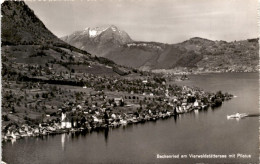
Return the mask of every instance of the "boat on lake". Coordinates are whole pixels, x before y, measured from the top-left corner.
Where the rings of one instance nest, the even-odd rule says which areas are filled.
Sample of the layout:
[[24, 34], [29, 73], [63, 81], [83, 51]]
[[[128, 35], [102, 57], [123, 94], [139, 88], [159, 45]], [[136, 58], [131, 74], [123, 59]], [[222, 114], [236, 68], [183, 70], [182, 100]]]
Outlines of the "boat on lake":
[[239, 118], [243, 118], [249, 115], [245, 113], [238, 113], [231, 115], [227, 115], [227, 119], [237, 118], [241, 119]]

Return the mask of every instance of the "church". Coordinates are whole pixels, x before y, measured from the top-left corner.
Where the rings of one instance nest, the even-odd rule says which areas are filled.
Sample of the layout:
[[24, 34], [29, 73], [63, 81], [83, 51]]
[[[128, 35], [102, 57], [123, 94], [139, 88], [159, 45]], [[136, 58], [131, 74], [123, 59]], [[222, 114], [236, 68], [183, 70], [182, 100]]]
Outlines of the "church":
[[68, 117], [66, 113], [67, 112], [62, 112], [61, 119], [61, 128], [71, 128], [72, 126], [71, 120], [69, 115]]

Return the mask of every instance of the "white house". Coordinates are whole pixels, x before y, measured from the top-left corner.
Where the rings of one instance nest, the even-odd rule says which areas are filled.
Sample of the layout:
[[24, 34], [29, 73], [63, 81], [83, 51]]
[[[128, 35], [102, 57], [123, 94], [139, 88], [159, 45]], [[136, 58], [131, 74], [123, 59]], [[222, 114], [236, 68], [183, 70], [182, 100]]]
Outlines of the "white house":
[[122, 97], [118, 98], [114, 98], [114, 100], [117, 106], [120, 105], [121, 102], [125, 102], [124, 101]]
[[142, 83], [147, 84], [148, 82], [148, 80], [143, 80]]
[[67, 117], [66, 113], [62, 113], [61, 120], [61, 128], [71, 128], [72, 126], [70, 119]]
[[198, 107], [199, 105], [198, 101], [196, 100], [193, 105], [194, 107]]

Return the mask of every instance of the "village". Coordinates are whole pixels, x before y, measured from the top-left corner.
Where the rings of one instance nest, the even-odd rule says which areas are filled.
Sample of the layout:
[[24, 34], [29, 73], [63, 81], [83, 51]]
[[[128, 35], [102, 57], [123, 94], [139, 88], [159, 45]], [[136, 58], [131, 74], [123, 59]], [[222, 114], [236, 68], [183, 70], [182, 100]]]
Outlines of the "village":
[[[83, 62], [77, 54], [73, 52], [76, 55], [70, 58], [67, 51], [59, 49], [63, 54], [60, 59], [49, 60], [44, 64], [23, 63], [12, 61], [10, 65], [4, 63], [2, 74], [3, 78], [2, 85], [2, 140], [7, 141], [30, 136], [39, 136], [79, 131], [94, 131], [106, 128], [111, 128], [149, 121], [154, 121], [185, 113], [213, 108], [220, 106], [223, 101], [231, 99], [233, 96], [228, 93], [223, 93], [220, 91], [213, 93], [207, 92], [195, 87], [181, 86], [176, 85], [174, 81], [190, 79], [185, 73], [179, 79], [177, 76], [138, 70], [114, 66], [108, 60], [85, 56], [87, 59]], [[10, 54], [11, 58], [7, 58], [7, 55], [3, 55], [3, 61], [15, 60], [12, 57], [21, 58], [20, 47], [8, 47], [4, 52], [9, 53], [10, 49], [16, 49], [17, 53]], [[33, 57], [42, 62], [47, 52], [46, 47], [43, 46], [38, 48], [39, 52], [33, 53]], [[25, 52], [22, 56], [29, 56]], [[95, 61], [99, 60], [102, 64]]]
[[[198, 88], [193, 88], [186, 86], [169, 85], [166, 78], [154, 76], [143, 76], [140, 78], [133, 79], [113, 77], [107, 77], [89, 74], [82, 74], [83, 80], [85, 85], [81, 86], [53, 85], [41, 83], [16, 83], [16, 85], [23, 85], [22, 91], [13, 93], [11, 88], [3, 94], [4, 99], [10, 97], [17, 99], [24, 103], [25, 108], [34, 108], [35, 112], [42, 109], [44, 112], [34, 120], [27, 115], [24, 116], [24, 120], [18, 120], [19, 124], [12, 122], [3, 126], [2, 131], [2, 141], [10, 141], [29, 136], [41, 136], [53, 134], [57, 134], [80, 131], [87, 131], [87, 132], [122, 126], [126, 126], [130, 124], [143, 123], [147, 121], [155, 121], [159, 119], [163, 119], [194, 111], [205, 110], [209, 107], [212, 108], [220, 106], [223, 101], [231, 99], [233, 96], [227, 93], [224, 94], [220, 91], [213, 93], [205, 92]], [[3, 122], [9, 121], [14, 115], [20, 113], [13, 108], [24, 106], [16, 101], [16, 105], [8, 104], [11, 100], [5, 102], [2, 106], [11, 107], [9, 111], [3, 111]], [[15, 86], [9, 82], [4, 84], [6, 91], [9, 85]]]
[[[1, 130], [2, 148], [1, 163], [29, 164], [42, 163], [166, 163], [232, 163], [259, 163], [259, 137], [258, 133], [259, 111], [258, 97], [259, 93], [259, 38], [257, 28], [256, 2], [216, 1], [149, 1], [100, 1], [92, 0], [76, 2], [72, 1], [58, 2], [11, 1], [6, 0], [1, 3], [2, 24], [1, 29]], [[211, 153], [221, 154], [221, 152], [229, 158], [198, 158]], [[162, 156], [174, 156], [171, 160]]]

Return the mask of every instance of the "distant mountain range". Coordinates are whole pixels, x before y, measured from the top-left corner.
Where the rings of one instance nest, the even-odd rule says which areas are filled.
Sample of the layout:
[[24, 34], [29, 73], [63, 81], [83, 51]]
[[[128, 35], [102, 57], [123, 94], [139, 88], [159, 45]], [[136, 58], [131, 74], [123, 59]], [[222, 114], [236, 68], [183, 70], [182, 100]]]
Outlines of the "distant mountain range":
[[147, 42], [133, 41], [126, 32], [120, 30], [114, 26], [109, 26], [105, 28], [97, 27], [93, 29], [88, 28], [82, 31], [78, 31], [70, 35], [60, 38], [64, 41], [78, 48], [88, 51], [97, 56], [101, 56], [109, 59], [118, 64], [130, 67], [137, 68], [144, 70], [163, 70], [161, 71], [172, 69], [176, 71], [193, 71], [206, 72], [211, 71], [216, 72], [238, 71], [247, 72], [258, 71], [258, 51], [259, 47], [258, 43], [258, 39], [251, 39], [240, 41], [229, 42], [223, 41], [214, 41], [197, 37], [188, 40], [177, 44], [167, 44], [155, 42]]

